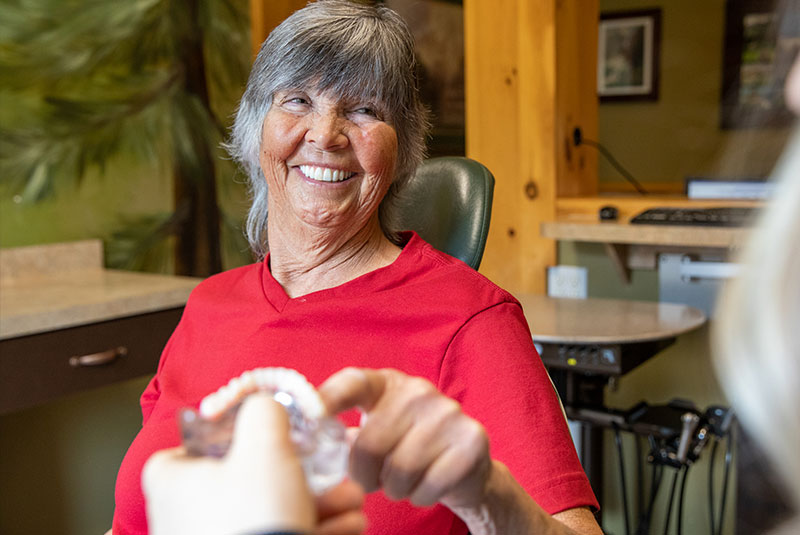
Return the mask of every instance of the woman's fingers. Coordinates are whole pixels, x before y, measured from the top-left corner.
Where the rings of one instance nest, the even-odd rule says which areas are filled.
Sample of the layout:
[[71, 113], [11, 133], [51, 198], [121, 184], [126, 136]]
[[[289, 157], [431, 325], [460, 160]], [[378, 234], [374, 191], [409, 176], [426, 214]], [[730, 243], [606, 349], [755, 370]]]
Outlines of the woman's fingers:
[[417, 505], [428, 505], [446, 499], [460, 504], [480, 499], [489, 470], [490, 461], [488, 439], [481, 425], [464, 414], [456, 402], [440, 393], [429, 381], [409, 376], [396, 370], [375, 370], [348, 368], [330, 377], [320, 389], [327, 406], [333, 412], [359, 407], [366, 411], [367, 418], [351, 447], [351, 476], [369, 492], [381, 487], [393, 499], [409, 498]]
[[481, 440], [472, 441], [468, 439], [460, 444], [453, 444], [432, 463], [421, 482], [407, 498], [416, 505], [425, 506], [440, 502], [450, 507], [464, 507], [473, 506], [481, 501], [492, 462], [488, 454], [488, 444]]
[[474, 502], [482, 495], [484, 483], [488, 475], [489, 457], [488, 437], [480, 424], [444, 402], [438, 407], [432, 407], [429, 413], [430, 425], [415, 427], [386, 458], [381, 476], [382, 485], [387, 495], [395, 499], [407, 498], [416, 505], [427, 506], [447, 498], [460, 502]]
[[364, 491], [358, 484], [351, 480], [346, 480], [317, 498], [318, 524], [314, 535], [354, 535], [362, 533], [365, 528], [365, 520], [362, 510], [364, 495]]
[[380, 476], [386, 457], [414, 425], [413, 415], [396, 411], [389, 407], [384, 407], [384, 410], [378, 410], [368, 413], [367, 421], [359, 432], [351, 446], [350, 469], [351, 476], [364, 487], [368, 493], [382, 486]]
[[369, 493], [380, 487], [380, 474], [385, 456], [390, 452], [413, 424], [413, 415], [407, 414], [403, 407], [404, 401], [401, 388], [397, 388], [397, 381], [391, 370], [379, 370], [352, 368], [345, 368], [332, 376], [319, 388], [319, 392], [330, 413], [335, 413], [357, 407], [363, 410], [367, 415], [367, 422], [359, 432], [351, 448], [350, 472], [352, 477]]
[[356, 407], [366, 411], [370, 410], [383, 394], [386, 382], [386, 376], [379, 370], [349, 367], [341, 370], [330, 377], [319, 387], [318, 391], [330, 414], [337, 414], [343, 411]]
[[[394, 370], [367, 370], [373, 384], [380, 384], [381, 395], [377, 398], [366, 397], [371, 406], [367, 413], [366, 421], [351, 449], [351, 475], [369, 491], [382, 487], [392, 489], [393, 497], [401, 498], [405, 495], [396, 495], [400, 487], [408, 485], [410, 480], [418, 479], [428, 463], [432, 460], [428, 442], [413, 438], [421, 436], [433, 438], [440, 422], [437, 416], [445, 405], [458, 409], [457, 404], [441, 395], [430, 382], [423, 379], [408, 376]], [[392, 464], [386, 456], [398, 451], [403, 458], [410, 458], [417, 462], [417, 473], [401, 472], [396, 481], [382, 477], [385, 467]], [[378, 391], [371, 389], [367, 396]]]
[[425, 423], [412, 426], [398, 442], [392, 451], [385, 457], [380, 475], [380, 481], [385, 493], [391, 498], [399, 500], [411, 495], [429, 471], [431, 465], [453, 445], [453, 441], [459, 438], [454, 432], [463, 416], [457, 403], [446, 397], [424, 407]]

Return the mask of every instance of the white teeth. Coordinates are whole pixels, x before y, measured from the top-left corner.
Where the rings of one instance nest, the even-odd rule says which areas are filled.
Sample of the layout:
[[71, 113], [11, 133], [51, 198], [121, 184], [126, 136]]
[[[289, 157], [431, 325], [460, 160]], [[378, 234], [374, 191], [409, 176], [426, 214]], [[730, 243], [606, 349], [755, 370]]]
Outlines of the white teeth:
[[314, 387], [299, 373], [294, 370], [283, 368], [258, 368], [244, 372], [241, 376], [233, 378], [218, 390], [206, 396], [200, 403], [200, 414], [206, 418], [214, 418], [233, 405], [251, 393], [260, 390], [271, 392], [284, 392], [289, 394], [296, 402], [307, 417], [320, 418], [324, 416], [325, 412], [324, 406]]
[[309, 178], [316, 181], [333, 182], [337, 182], [345, 180], [356, 174], [337, 169], [325, 168], [307, 165], [299, 166], [302, 173]]

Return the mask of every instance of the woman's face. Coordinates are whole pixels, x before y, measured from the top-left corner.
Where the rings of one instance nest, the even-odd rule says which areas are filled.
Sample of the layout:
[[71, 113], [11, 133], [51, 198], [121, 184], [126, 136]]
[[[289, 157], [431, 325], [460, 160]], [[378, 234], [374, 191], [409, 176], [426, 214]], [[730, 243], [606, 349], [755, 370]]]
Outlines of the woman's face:
[[377, 209], [394, 177], [397, 153], [397, 138], [395, 130], [376, 109], [372, 102], [347, 102], [329, 93], [323, 93], [315, 89], [304, 88], [276, 93], [263, 124], [260, 154], [260, 163], [269, 188], [270, 229], [299, 224], [328, 229], [338, 229], [351, 235], [371, 222], [377, 222]]

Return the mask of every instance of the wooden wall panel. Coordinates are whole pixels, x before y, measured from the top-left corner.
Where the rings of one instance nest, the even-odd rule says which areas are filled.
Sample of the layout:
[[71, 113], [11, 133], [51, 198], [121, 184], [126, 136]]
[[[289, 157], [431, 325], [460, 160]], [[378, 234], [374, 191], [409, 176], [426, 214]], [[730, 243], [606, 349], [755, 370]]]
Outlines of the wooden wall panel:
[[516, 118], [520, 115], [517, 27], [517, 0], [500, 0], [492, 3], [479, 0], [464, 0], [466, 152], [468, 156], [481, 162], [491, 170], [496, 179], [491, 227], [481, 271], [499, 283], [520, 279], [520, 264], [514, 260], [520, 233], [526, 231], [519, 226], [518, 216], [527, 209], [520, 194], [524, 181], [520, 180], [520, 147], [519, 124]]
[[309, 0], [250, 0], [251, 29], [251, 41], [254, 58], [257, 54], [261, 45], [271, 31], [281, 22], [295, 11], [305, 6]]
[[598, 121], [596, 81], [597, 71], [597, 53], [599, 0], [557, 1], [556, 18], [557, 88], [556, 97], [557, 113], [556, 126], [558, 178], [557, 193], [558, 197], [596, 195], [598, 190], [597, 171], [598, 154], [596, 148], [585, 146], [575, 147], [573, 143], [573, 129], [578, 126], [586, 139], [598, 140]]
[[[520, 279], [504, 285], [512, 288], [519, 287], [519, 291], [546, 293], [546, 267], [556, 263], [556, 246], [554, 242], [541, 236], [539, 228], [542, 222], [552, 220], [555, 213], [556, 183], [556, 140], [555, 136], [556, 116], [556, 39], [555, 2], [549, 1], [531, 2], [520, 0], [518, 6], [518, 61], [520, 65], [520, 113], [517, 119], [519, 123], [521, 173], [518, 179], [523, 182], [516, 193], [521, 199], [521, 211], [517, 215], [518, 223], [522, 230], [518, 235], [514, 260], [519, 265]], [[529, 191], [531, 183], [535, 185], [537, 195], [531, 200]]]
[[597, 113], [594, 72], [586, 72], [596, 60], [597, 0], [507, 0], [491, 2], [464, 0], [465, 28], [466, 139], [467, 155], [487, 165], [497, 180], [491, 228], [481, 271], [500, 285], [512, 291], [542, 293], [546, 291], [546, 267], [556, 264], [556, 243], [540, 235], [540, 223], [554, 220], [557, 196], [567, 194], [592, 194], [596, 185], [596, 156], [565, 144], [574, 124], [580, 124], [586, 135], [596, 135]]

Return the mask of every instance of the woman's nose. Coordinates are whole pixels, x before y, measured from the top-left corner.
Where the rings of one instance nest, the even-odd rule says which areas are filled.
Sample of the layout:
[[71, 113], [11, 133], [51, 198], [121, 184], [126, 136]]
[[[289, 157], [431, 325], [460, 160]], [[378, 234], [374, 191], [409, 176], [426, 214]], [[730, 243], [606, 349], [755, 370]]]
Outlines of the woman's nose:
[[347, 145], [348, 139], [343, 130], [344, 120], [335, 113], [330, 113], [323, 113], [313, 114], [310, 118], [311, 123], [306, 134], [306, 140], [318, 149], [325, 151], [333, 151], [342, 149]]

